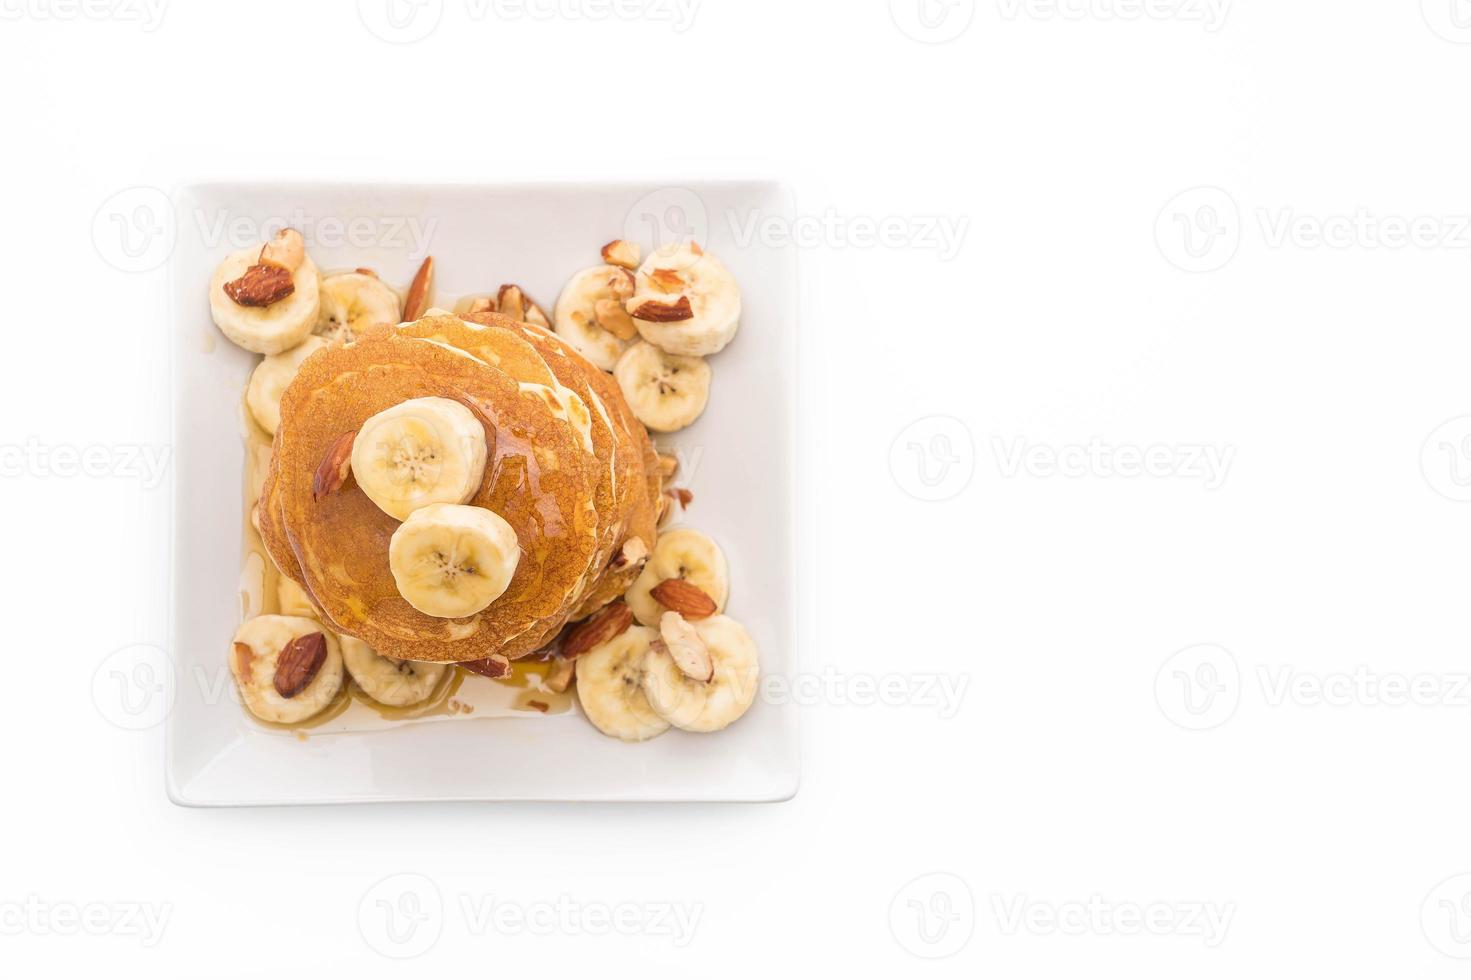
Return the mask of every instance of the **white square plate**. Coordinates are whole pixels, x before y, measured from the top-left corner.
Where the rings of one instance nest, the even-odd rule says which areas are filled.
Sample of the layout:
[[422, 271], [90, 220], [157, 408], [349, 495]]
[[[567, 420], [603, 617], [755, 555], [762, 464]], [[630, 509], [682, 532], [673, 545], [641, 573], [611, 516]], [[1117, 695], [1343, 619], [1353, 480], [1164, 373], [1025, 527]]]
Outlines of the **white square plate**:
[[175, 459], [172, 636], [175, 697], [167, 722], [167, 788], [175, 803], [200, 806], [442, 800], [676, 801], [777, 801], [792, 797], [800, 781], [795, 706], [761, 697], [732, 728], [707, 736], [672, 731], [643, 744], [626, 744], [599, 734], [576, 710], [559, 715], [424, 722], [388, 730], [314, 734], [304, 740], [252, 724], [232, 696], [224, 659], [240, 617], [242, 485], [242, 389], [257, 358], [226, 341], [211, 323], [205, 289], [214, 266], [229, 251], [262, 239], [285, 223], [301, 229], [320, 269], [370, 266], [395, 285], [406, 285], [425, 253], [435, 255], [437, 303], [514, 281], [549, 310], [565, 278], [596, 261], [601, 244], [619, 236], [650, 246], [687, 231], [727, 264], [742, 286], [744, 311], [737, 339], [713, 360], [714, 380], [708, 410], [694, 426], [656, 442], [681, 452], [694, 504], [682, 522], [711, 534], [728, 555], [732, 586], [728, 612], [747, 626], [761, 649], [764, 676], [791, 676], [796, 670], [794, 507], [796, 261], [791, 249], [763, 244], [754, 229], [793, 218], [791, 196], [780, 184], [737, 182], [660, 185], [192, 185], [174, 195], [178, 233], [171, 275]]

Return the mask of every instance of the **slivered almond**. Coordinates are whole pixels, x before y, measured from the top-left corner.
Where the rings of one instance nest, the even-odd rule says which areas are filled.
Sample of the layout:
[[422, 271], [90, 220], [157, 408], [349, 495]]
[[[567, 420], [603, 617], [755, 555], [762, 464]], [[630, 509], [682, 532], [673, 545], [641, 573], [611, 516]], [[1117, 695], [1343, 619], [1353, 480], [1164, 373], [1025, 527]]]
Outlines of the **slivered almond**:
[[560, 656], [553, 657], [551, 668], [546, 676], [546, 684], [553, 691], [557, 693], [564, 693], [572, 682], [575, 672], [575, 664], [573, 660]]
[[614, 297], [620, 300], [627, 300], [634, 294], [636, 287], [636, 280], [633, 272], [619, 268], [609, 279], [607, 285]]
[[354, 270], [356, 273], [376, 278], [378, 278], [376, 271], [372, 269], [363, 267], [360, 267]]
[[528, 300], [525, 315], [525, 322], [535, 325], [547, 330], [552, 329], [550, 320], [544, 311], [539, 305], [532, 301]]
[[313, 680], [325, 661], [327, 654], [327, 646], [324, 634], [319, 631], [293, 638], [282, 650], [277, 659], [273, 682], [276, 691], [284, 698], [290, 699], [303, 691]]
[[458, 663], [458, 666], [477, 674], [491, 678], [502, 678], [508, 676], [511, 672], [511, 663], [504, 655], [494, 654], [486, 658], [480, 660]]
[[707, 683], [713, 679], [714, 665], [709, 649], [693, 626], [678, 611], [668, 611], [661, 616], [659, 628], [660, 636], [659, 641], [683, 673], [692, 679]]
[[671, 611], [679, 614], [687, 619], [703, 619], [715, 614], [718, 608], [714, 600], [700, 588], [685, 580], [676, 578], [665, 580], [652, 588], [650, 593], [654, 599]]
[[623, 340], [631, 340], [638, 336], [637, 328], [632, 319], [619, 301], [611, 297], [596, 300], [595, 309], [595, 317], [599, 326]]
[[686, 282], [677, 270], [670, 269], [656, 268], [649, 273], [649, 278], [665, 292], [681, 292], [686, 286]]
[[271, 241], [264, 245], [258, 259], [258, 263], [277, 266], [293, 272], [299, 269], [305, 258], [305, 242], [300, 232], [291, 228], [285, 228], [278, 232]]
[[608, 567], [615, 570], [624, 568], [630, 565], [642, 563], [649, 555], [649, 548], [641, 538], [635, 536], [626, 541]]
[[236, 670], [242, 684], [249, 684], [253, 673], [254, 651], [246, 643], [234, 642], [233, 647]]
[[693, 314], [689, 296], [680, 296], [677, 302], [671, 304], [654, 300], [630, 301], [630, 314], [636, 319], [652, 322], [675, 322], [693, 319]]
[[550, 705], [545, 702], [538, 700], [532, 699], [527, 702], [527, 706], [542, 713], [548, 713]]
[[588, 619], [574, 627], [567, 635], [563, 643], [562, 654], [565, 658], [572, 659], [610, 641], [623, 633], [633, 622], [633, 612], [623, 601], [615, 601]]
[[636, 269], [640, 262], [641, 254], [640, 247], [635, 243], [620, 239], [609, 242], [601, 248], [601, 254], [604, 261], [609, 264], [629, 269]]
[[427, 256], [414, 276], [408, 291], [403, 310], [402, 318], [406, 323], [421, 318], [429, 307], [429, 296], [432, 285], [434, 269], [434, 260], [432, 256]]
[[677, 456], [666, 454], [658, 454], [658, 470], [661, 476], [666, 480], [670, 479], [677, 473], [679, 466], [679, 462]]
[[343, 486], [351, 470], [351, 457], [356, 431], [345, 433], [337, 438], [328, 449], [313, 475], [313, 500], [318, 501], [335, 492]]
[[468, 315], [487, 312], [497, 312], [498, 308], [495, 298], [490, 297], [478, 297], [470, 301], [465, 313]]
[[518, 321], [523, 321], [525, 317], [525, 304], [526, 300], [524, 292], [516, 284], [507, 284], [501, 286], [497, 296], [497, 302], [500, 313]]

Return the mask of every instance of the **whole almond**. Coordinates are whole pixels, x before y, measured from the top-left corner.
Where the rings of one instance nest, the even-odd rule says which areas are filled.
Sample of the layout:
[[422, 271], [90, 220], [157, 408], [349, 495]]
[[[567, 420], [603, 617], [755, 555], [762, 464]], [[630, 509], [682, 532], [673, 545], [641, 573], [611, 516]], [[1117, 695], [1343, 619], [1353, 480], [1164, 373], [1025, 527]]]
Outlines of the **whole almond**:
[[267, 307], [292, 294], [295, 288], [291, 271], [279, 265], [258, 263], [249, 267], [241, 277], [224, 285], [224, 290], [231, 300], [240, 306], [251, 307]]
[[666, 580], [653, 587], [650, 593], [654, 599], [671, 611], [678, 613], [686, 619], [703, 619], [715, 614], [718, 610], [718, 606], [712, 598], [700, 588], [685, 580], [676, 578]]
[[325, 661], [327, 654], [326, 637], [321, 631], [293, 638], [282, 650], [277, 660], [273, 683], [276, 690], [283, 698], [291, 699], [303, 691], [313, 680]]
[[318, 501], [335, 492], [345, 483], [351, 468], [351, 456], [356, 432], [348, 432], [338, 437], [328, 449], [313, 476], [313, 500]]
[[574, 627], [567, 635], [562, 646], [562, 657], [571, 659], [610, 641], [623, 633], [633, 622], [633, 611], [623, 602], [615, 601], [588, 619]]

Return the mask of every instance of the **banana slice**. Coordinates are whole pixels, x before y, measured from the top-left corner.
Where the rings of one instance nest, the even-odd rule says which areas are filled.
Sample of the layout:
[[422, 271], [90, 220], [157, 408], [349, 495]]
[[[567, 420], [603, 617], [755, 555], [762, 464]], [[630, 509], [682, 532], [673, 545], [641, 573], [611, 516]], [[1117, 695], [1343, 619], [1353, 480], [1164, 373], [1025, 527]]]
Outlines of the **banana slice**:
[[664, 580], [682, 579], [697, 587], [716, 603], [716, 613], [723, 612], [728, 599], [729, 586], [727, 561], [720, 548], [705, 535], [688, 527], [660, 533], [653, 553], [625, 597], [638, 622], [646, 626], [657, 627], [666, 608], [650, 592]]
[[321, 280], [320, 310], [312, 332], [336, 345], [351, 343], [370, 326], [400, 323], [401, 306], [398, 294], [374, 274], [366, 270], [327, 276]]
[[261, 720], [281, 724], [294, 724], [307, 720], [327, 707], [339, 693], [343, 680], [343, 661], [337, 638], [312, 618], [276, 615], [260, 615], [243, 624], [235, 635], [230, 667], [247, 708]]
[[462, 504], [477, 493], [484, 475], [487, 453], [485, 431], [474, 413], [456, 401], [436, 396], [406, 400], [367, 419], [354, 441], [351, 457], [352, 473], [363, 492], [386, 513], [402, 522], [416, 509], [432, 504]]
[[625, 398], [637, 419], [649, 429], [660, 432], [678, 431], [693, 423], [703, 412], [708, 400], [712, 372], [707, 362], [700, 358], [669, 354], [649, 342], [641, 341], [627, 349], [617, 361], [613, 374]]
[[604, 734], [627, 741], [643, 741], [658, 735], [670, 728], [669, 723], [655, 713], [644, 693], [644, 664], [657, 633], [646, 627], [630, 626], [622, 634], [575, 658], [576, 690], [584, 714]]
[[639, 268], [634, 295], [626, 304], [641, 337], [670, 353], [689, 356], [704, 356], [716, 353], [725, 347], [737, 332], [741, 310], [741, 293], [735, 279], [719, 261], [691, 241], [664, 247], [652, 253]]
[[474, 615], [487, 607], [507, 589], [521, 556], [516, 533], [505, 520], [488, 509], [457, 504], [436, 504], [416, 509], [392, 535], [389, 548], [389, 565], [401, 596], [425, 615], [443, 618], [456, 618]]
[[308, 336], [302, 343], [286, 352], [266, 356], [252, 373], [246, 393], [247, 405], [257, 422], [267, 433], [274, 435], [280, 423], [280, 404], [282, 393], [294, 378], [303, 361], [314, 352], [327, 347], [327, 342], [320, 337]]
[[626, 328], [619, 322], [602, 323], [598, 316], [599, 301], [611, 300], [621, 304], [634, 294], [634, 276], [629, 271], [614, 265], [599, 265], [577, 272], [562, 289], [553, 310], [554, 331], [592, 363], [604, 371], [611, 371], [622, 353], [636, 336], [636, 327]]
[[294, 229], [286, 229], [264, 246], [254, 246], [231, 253], [214, 271], [208, 290], [212, 319], [228, 339], [246, 350], [269, 355], [284, 352], [299, 345], [310, 333], [319, 311], [319, 272], [305, 252], [303, 239]]
[[293, 580], [283, 575], [278, 579], [277, 596], [279, 610], [282, 615], [315, 618], [318, 614], [303, 587]]
[[402, 661], [379, 655], [364, 642], [354, 637], [344, 635], [339, 638], [343, 661], [348, 672], [357, 683], [371, 698], [385, 705], [401, 707], [420, 703], [430, 697], [447, 669], [447, 664]]
[[693, 732], [711, 732], [723, 729], [741, 717], [754, 701], [759, 681], [759, 657], [756, 645], [744, 627], [732, 618], [721, 615], [697, 621], [691, 624], [713, 663], [713, 676], [707, 681], [690, 677], [679, 665], [663, 641], [653, 643], [644, 666], [643, 691], [654, 711], [677, 728]]

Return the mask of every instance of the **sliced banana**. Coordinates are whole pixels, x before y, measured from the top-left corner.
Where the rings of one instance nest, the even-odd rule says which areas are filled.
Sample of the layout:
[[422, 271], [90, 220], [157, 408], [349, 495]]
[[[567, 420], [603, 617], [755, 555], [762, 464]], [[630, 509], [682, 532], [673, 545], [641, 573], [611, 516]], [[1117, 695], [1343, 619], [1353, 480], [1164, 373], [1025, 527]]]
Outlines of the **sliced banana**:
[[621, 391], [637, 419], [649, 429], [660, 432], [678, 431], [693, 423], [703, 412], [708, 400], [712, 373], [708, 363], [701, 358], [670, 354], [646, 341], [640, 341], [627, 349], [617, 361], [613, 373]]
[[627, 741], [643, 741], [665, 732], [671, 726], [653, 710], [644, 693], [644, 664], [657, 633], [647, 627], [631, 626], [619, 636], [575, 658], [576, 690], [584, 714], [604, 734]]
[[635, 335], [622, 337], [600, 324], [597, 313], [599, 300], [612, 300], [622, 303], [634, 294], [634, 277], [629, 271], [614, 265], [599, 265], [577, 272], [565, 285], [556, 302], [553, 313], [554, 331], [597, 367], [610, 372]]
[[339, 637], [344, 664], [348, 672], [361, 688], [374, 700], [386, 705], [400, 707], [421, 703], [432, 695], [448, 667], [447, 664], [403, 661], [379, 655], [364, 642], [354, 637], [344, 635]]
[[506, 591], [520, 559], [520, 549], [515, 532], [505, 520], [488, 509], [457, 504], [436, 504], [416, 509], [391, 536], [388, 561], [400, 594], [416, 609], [429, 616], [455, 618], [473, 615], [484, 609]]
[[654, 551], [625, 597], [638, 622], [646, 626], [657, 627], [666, 608], [651, 595], [651, 590], [665, 580], [682, 579], [699, 588], [716, 603], [718, 613], [724, 610], [729, 596], [728, 564], [723, 552], [708, 536], [689, 528], [680, 528], [659, 534]]
[[282, 615], [312, 618], [318, 615], [305, 590], [300, 584], [282, 574], [278, 581], [277, 596], [279, 610]]
[[711, 732], [723, 729], [741, 717], [755, 700], [759, 679], [759, 657], [756, 645], [744, 627], [729, 617], [719, 615], [691, 623], [714, 664], [713, 677], [708, 681], [692, 678], [683, 671], [663, 643], [653, 645], [644, 664], [643, 690], [649, 704], [658, 715], [680, 729], [693, 732]]
[[246, 399], [252, 415], [264, 431], [274, 435], [280, 423], [280, 403], [283, 392], [295, 377], [303, 361], [313, 353], [327, 346], [327, 342], [320, 337], [308, 336], [301, 344], [283, 353], [266, 356], [252, 373], [247, 390]]
[[[221, 331], [234, 343], [247, 350], [268, 355], [281, 353], [297, 346], [310, 334], [319, 312], [319, 272], [305, 252], [301, 236], [292, 229], [287, 229], [265, 246], [254, 246], [231, 253], [215, 270], [209, 286], [209, 298], [212, 318]], [[286, 269], [292, 291], [262, 306], [258, 298], [242, 296], [246, 303], [234, 299], [226, 289], [241, 281], [258, 266]]]
[[[246, 706], [256, 716], [267, 722], [293, 724], [307, 720], [327, 707], [339, 693], [343, 680], [343, 661], [337, 638], [312, 618], [278, 615], [260, 615], [244, 623], [235, 634], [230, 666]], [[325, 657], [304, 687], [289, 696], [283, 695], [277, 676], [283, 650], [295, 640], [309, 637], [319, 633], [325, 642]]]
[[320, 310], [312, 332], [335, 344], [353, 343], [361, 333], [371, 326], [400, 323], [401, 306], [398, 294], [374, 274], [363, 270], [324, 277], [321, 282]]
[[637, 271], [635, 294], [625, 304], [643, 338], [670, 353], [691, 356], [707, 356], [722, 350], [737, 333], [741, 311], [741, 293], [735, 279], [719, 261], [692, 241], [666, 246], [651, 253]]
[[473, 497], [482, 483], [487, 455], [485, 431], [475, 414], [459, 402], [439, 396], [406, 400], [367, 419], [352, 445], [351, 468], [360, 489], [386, 513], [402, 522], [416, 509], [432, 504], [461, 504]]

